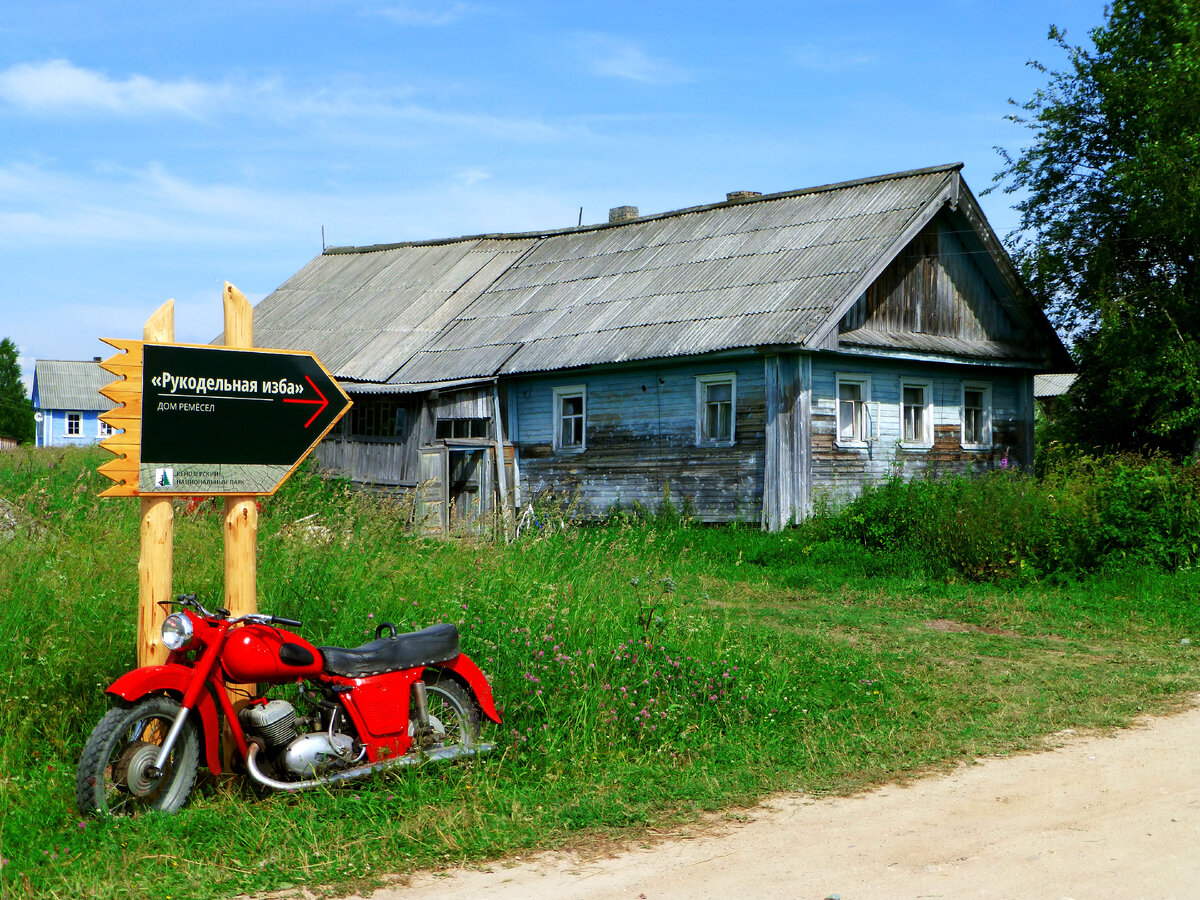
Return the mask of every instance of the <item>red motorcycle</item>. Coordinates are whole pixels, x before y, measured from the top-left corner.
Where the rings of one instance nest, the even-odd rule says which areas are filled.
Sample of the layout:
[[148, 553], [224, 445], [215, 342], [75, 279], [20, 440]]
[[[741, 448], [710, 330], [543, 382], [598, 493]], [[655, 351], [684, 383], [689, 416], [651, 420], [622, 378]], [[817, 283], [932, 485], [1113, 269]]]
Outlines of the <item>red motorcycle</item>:
[[[257, 613], [231, 618], [227, 609], [206, 610], [192, 594], [164, 604], [182, 607], [162, 624], [163, 644], [171, 651], [166, 665], [134, 669], [107, 688], [116, 705], [98, 723], [84, 747], [77, 772], [76, 799], [83, 814], [127, 813], [149, 808], [174, 813], [188, 800], [201, 760], [214, 774], [222, 773], [221, 738], [223, 719], [234, 743], [234, 760], [258, 784], [273, 790], [294, 791], [360, 778], [390, 768], [483, 754], [495, 748], [479, 741], [481, 715], [500, 724], [488, 680], [459, 647], [459, 630], [451, 623], [399, 635], [391, 622], [380, 625], [375, 640], [356, 648], [317, 647], [280, 626], [300, 627], [299, 621]], [[258, 697], [236, 713], [227, 683], [286, 686], [287, 699]]]

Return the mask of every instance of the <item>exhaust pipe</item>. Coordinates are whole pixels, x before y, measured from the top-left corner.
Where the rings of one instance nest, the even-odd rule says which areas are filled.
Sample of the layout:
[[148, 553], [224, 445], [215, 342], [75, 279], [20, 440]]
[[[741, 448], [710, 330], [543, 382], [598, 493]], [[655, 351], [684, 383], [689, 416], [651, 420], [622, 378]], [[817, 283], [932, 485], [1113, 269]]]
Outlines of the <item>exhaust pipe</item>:
[[253, 780], [270, 789], [288, 792], [295, 792], [312, 788], [331, 785], [387, 770], [423, 764], [427, 762], [442, 762], [483, 755], [494, 750], [496, 745], [486, 743], [469, 746], [454, 745], [419, 754], [409, 754], [391, 759], [362, 765], [301, 781], [280, 781], [266, 775], [257, 767], [257, 756], [260, 751], [259, 744], [251, 743], [246, 759], [247, 771]]

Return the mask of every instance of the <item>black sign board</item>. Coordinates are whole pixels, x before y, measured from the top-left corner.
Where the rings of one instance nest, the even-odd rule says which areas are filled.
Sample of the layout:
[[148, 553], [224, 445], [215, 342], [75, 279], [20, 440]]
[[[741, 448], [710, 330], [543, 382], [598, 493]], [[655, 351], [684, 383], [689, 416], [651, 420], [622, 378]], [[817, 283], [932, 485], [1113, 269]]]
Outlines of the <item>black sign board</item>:
[[248, 350], [146, 343], [143, 349], [141, 446], [138, 485], [139, 493], [180, 494], [271, 494], [346, 412], [352, 402], [312, 354], [274, 350]]

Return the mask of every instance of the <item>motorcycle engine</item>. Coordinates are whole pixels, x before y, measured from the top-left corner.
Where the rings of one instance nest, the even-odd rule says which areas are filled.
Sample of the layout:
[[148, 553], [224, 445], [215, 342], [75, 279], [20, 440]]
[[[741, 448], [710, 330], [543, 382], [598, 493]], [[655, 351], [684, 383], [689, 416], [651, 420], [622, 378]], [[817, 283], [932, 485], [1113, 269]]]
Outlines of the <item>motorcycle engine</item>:
[[274, 751], [297, 737], [295, 709], [289, 702], [279, 699], [274, 699], [265, 704], [257, 704], [245, 707], [238, 714], [239, 721], [245, 731], [263, 738], [269, 751]]
[[[258, 704], [244, 708], [239, 713], [239, 719], [244, 729], [250, 734], [262, 738], [270, 754], [289, 774], [300, 777], [308, 777], [347, 766], [354, 760], [354, 738], [336, 731], [332, 726], [327, 730], [298, 734], [296, 710], [289, 702], [279, 699], [274, 699], [265, 704]], [[335, 717], [330, 724], [341, 721]]]
[[289, 773], [299, 776], [310, 776], [349, 765], [353, 758], [353, 739], [346, 735], [337, 733], [315, 732], [298, 737], [289, 744], [283, 756], [283, 765]]

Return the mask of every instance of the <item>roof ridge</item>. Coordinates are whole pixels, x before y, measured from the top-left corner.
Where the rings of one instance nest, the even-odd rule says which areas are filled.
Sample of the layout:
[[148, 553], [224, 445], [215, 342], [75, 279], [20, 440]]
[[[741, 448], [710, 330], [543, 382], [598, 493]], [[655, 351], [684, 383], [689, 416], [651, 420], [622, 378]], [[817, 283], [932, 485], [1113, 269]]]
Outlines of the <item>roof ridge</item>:
[[956, 162], [785, 191], [762, 194], [758, 196], [698, 205], [641, 216], [619, 222], [606, 222], [565, 228], [513, 233], [485, 233], [455, 237], [355, 246], [328, 247], [323, 250], [322, 255], [349, 255], [416, 247], [438, 246], [471, 241], [498, 240], [531, 240], [615, 228], [737, 205], [745, 205], [862, 186], [868, 184], [961, 170], [965, 164]]

